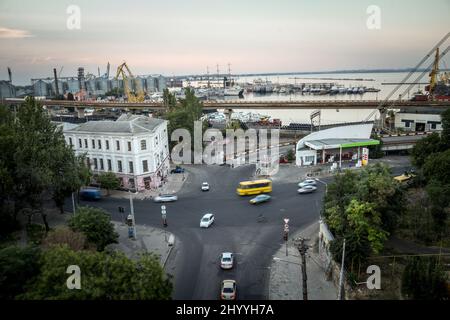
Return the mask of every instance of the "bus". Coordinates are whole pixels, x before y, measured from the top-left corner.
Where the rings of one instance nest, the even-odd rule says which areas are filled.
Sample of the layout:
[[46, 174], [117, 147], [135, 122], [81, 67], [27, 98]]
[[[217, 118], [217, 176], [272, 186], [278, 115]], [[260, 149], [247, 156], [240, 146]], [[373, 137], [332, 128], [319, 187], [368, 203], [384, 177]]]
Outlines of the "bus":
[[270, 193], [272, 190], [272, 181], [268, 179], [264, 179], [260, 180], [250, 181], [245, 181], [241, 182], [236, 190], [237, 194], [242, 196], [243, 195], [251, 195], [265, 193]]

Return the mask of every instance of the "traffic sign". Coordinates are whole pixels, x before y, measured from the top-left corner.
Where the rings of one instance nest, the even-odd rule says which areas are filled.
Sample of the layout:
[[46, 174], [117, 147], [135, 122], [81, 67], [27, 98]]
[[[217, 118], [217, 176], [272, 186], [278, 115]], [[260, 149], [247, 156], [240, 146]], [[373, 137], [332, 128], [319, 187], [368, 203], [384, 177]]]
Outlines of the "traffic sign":
[[288, 218], [284, 218], [283, 221], [284, 219], [285, 224], [288, 224], [289, 220]]
[[165, 210], [166, 208], [166, 206], [165, 205], [161, 205], [161, 210]]

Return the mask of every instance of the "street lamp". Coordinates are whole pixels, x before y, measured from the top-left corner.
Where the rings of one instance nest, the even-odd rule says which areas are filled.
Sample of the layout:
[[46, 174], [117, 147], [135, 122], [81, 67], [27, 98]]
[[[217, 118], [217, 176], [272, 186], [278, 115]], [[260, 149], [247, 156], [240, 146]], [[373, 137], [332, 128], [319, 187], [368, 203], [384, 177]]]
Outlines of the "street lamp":
[[132, 224], [129, 228], [129, 233], [131, 233], [134, 240], [138, 239], [137, 238], [136, 233], [136, 229], [134, 211], [133, 200], [132, 193], [133, 192], [129, 191], [130, 199], [130, 212], [132, 223]]

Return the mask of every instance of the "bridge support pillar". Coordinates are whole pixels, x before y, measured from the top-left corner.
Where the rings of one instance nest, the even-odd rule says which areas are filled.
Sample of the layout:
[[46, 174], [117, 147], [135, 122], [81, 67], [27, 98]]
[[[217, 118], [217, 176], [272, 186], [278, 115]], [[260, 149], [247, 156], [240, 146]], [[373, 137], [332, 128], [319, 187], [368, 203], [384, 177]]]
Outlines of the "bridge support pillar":
[[81, 107], [75, 107], [75, 111], [77, 112], [78, 118], [85, 118], [85, 108]]
[[228, 127], [231, 123], [231, 117], [233, 110], [231, 109], [225, 109], [224, 113], [226, 118], [226, 122], [225, 123], [227, 129]]

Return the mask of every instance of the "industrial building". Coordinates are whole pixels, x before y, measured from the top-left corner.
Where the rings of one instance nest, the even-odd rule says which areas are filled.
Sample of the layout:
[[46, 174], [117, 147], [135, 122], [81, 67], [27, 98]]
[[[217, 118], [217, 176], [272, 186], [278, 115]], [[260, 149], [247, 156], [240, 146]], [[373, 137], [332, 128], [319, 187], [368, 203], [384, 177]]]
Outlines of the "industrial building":
[[8, 81], [4, 80], [0, 80], [0, 99], [17, 97], [16, 96], [16, 90], [14, 86]]
[[125, 80], [113, 78], [110, 79], [107, 74], [97, 77], [91, 74], [85, 74], [84, 68], [80, 67], [76, 76], [68, 77], [61, 77], [56, 75], [56, 70], [54, 70], [55, 76], [53, 77], [31, 79], [33, 90], [35, 96], [52, 97], [59, 95], [65, 95], [69, 93], [76, 94], [83, 90], [86, 97], [95, 97], [104, 95], [108, 92], [115, 89], [119, 89], [124, 87], [123, 81], [127, 81], [128, 87], [133, 91], [137, 91], [141, 90], [148, 94], [158, 92], [162, 92], [167, 86], [165, 77], [159, 74], [151, 75], [138, 76], [133, 79], [129, 78]]
[[414, 131], [418, 132], [431, 131], [438, 131], [442, 130], [441, 115], [444, 110], [439, 108], [427, 107], [415, 107], [413, 108], [403, 109], [395, 114], [395, 128], [400, 129], [406, 131]]

